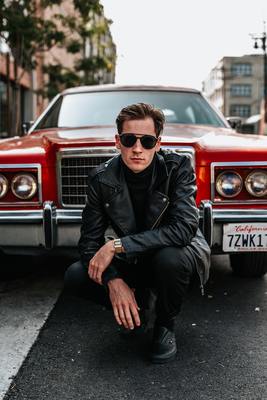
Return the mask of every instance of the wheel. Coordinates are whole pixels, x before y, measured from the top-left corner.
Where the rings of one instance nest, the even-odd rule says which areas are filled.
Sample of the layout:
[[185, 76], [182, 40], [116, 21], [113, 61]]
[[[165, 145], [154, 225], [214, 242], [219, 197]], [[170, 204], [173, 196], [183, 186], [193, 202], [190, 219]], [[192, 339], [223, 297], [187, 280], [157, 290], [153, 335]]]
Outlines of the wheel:
[[231, 267], [234, 273], [239, 276], [246, 277], [262, 277], [267, 271], [267, 252], [259, 252], [251, 253], [243, 252], [245, 253], [230, 254], [230, 261]]

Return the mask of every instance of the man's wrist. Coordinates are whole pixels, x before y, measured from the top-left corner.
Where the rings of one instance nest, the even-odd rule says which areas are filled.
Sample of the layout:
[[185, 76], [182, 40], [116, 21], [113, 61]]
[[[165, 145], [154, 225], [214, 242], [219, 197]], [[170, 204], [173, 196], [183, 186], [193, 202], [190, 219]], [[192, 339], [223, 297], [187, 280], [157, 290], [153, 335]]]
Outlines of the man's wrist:
[[119, 277], [114, 278], [110, 279], [107, 283], [108, 288], [111, 288], [118, 283], [120, 282], [118, 281], [123, 281], [123, 279]]
[[113, 240], [108, 240], [110, 241], [106, 242], [105, 247], [106, 245], [106, 249], [114, 255], [115, 255], [116, 251], [115, 253], [114, 243], [113, 245]]

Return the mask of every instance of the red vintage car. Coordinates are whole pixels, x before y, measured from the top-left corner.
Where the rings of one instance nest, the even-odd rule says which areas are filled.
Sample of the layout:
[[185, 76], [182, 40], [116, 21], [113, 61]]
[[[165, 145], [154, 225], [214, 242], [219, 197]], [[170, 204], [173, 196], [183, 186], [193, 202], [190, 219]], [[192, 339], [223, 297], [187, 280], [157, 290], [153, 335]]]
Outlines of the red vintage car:
[[229, 253], [232, 267], [235, 273], [247, 276], [263, 276], [267, 270], [267, 143], [266, 137], [244, 135], [235, 133], [221, 114], [196, 90], [172, 87], [103, 85], [95, 87], [80, 87], [66, 90], [55, 98], [44, 112], [36, 121], [25, 136], [0, 141], [0, 246], [4, 252], [31, 253], [73, 251], [78, 241], [82, 209], [86, 200], [87, 177], [90, 169], [116, 155], [117, 151], [114, 146], [115, 118], [122, 107], [137, 102], [151, 103], [163, 110], [166, 118], [166, 124], [162, 140], [162, 147], [171, 151], [189, 154], [196, 171], [198, 191], [197, 198], [200, 214], [200, 225], [204, 234], [214, 253]]

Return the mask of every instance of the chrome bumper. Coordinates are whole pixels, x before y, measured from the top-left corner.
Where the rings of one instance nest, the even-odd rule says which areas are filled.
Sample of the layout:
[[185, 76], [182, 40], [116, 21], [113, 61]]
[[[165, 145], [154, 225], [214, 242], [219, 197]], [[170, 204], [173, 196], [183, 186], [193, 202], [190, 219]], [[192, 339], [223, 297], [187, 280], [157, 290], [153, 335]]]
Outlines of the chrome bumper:
[[[46, 249], [76, 247], [79, 239], [82, 214], [82, 210], [78, 209], [57, 209], [52, 202], [48, 201], [43, 204], [43, 210], [0, 210], [0, 247], [4, 248], [7, 247], [41, 247]], [[252, 209], [248, 210], [236, 209], [213, 209], [211, 201], [202, 201], [200, 208], [200, 227], [210, 247], [220, 247], [222, 243], [222, 238], [223, 224], [233, 222], [247, 223], [251, 222], [258, 223], [267, 222], [267, 210], [258, 210]]]
[[209, 200], [201, 202], [200, 211], [200, 227], [210, 247], [219, 247], [222, 245], [223, 225], [227, 223], [262, 223], [267, 222], [267, 209], [263, 210], [253, 209], [213, 209], [212, 204]]
[[60, 247], [76, 247], [79, 237], [79, 233], [81, 222], [82, 210], [74, 209], [57, 209], [52, 202], [48, 201], [43, 204], [43, 210], [0, 210], [0, 247], [42, 247], [46, 249], [50, 249]]

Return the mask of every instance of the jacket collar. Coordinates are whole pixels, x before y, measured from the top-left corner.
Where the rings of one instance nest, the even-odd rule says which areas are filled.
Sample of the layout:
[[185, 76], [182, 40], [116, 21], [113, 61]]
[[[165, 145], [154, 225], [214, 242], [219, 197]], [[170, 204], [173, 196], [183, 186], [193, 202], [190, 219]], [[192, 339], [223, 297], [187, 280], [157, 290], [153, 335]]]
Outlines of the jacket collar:
[[[106, 185], [116, 188], [117, 190], [125, 186], [126, 184], [124, 175], [121, 163], [121, 155], [119, 155], [112, 158], [112, 159], [105, 163], [105, 168], [104, 173], [99, 175], [99, 182]], [[156, 160], [155, 167], [153, 171], [152, 176], [151, 187], [156, 190], [160, 185], [168, 176], [168, 171], [164, 159], [162, 155], [156, 152]]]

